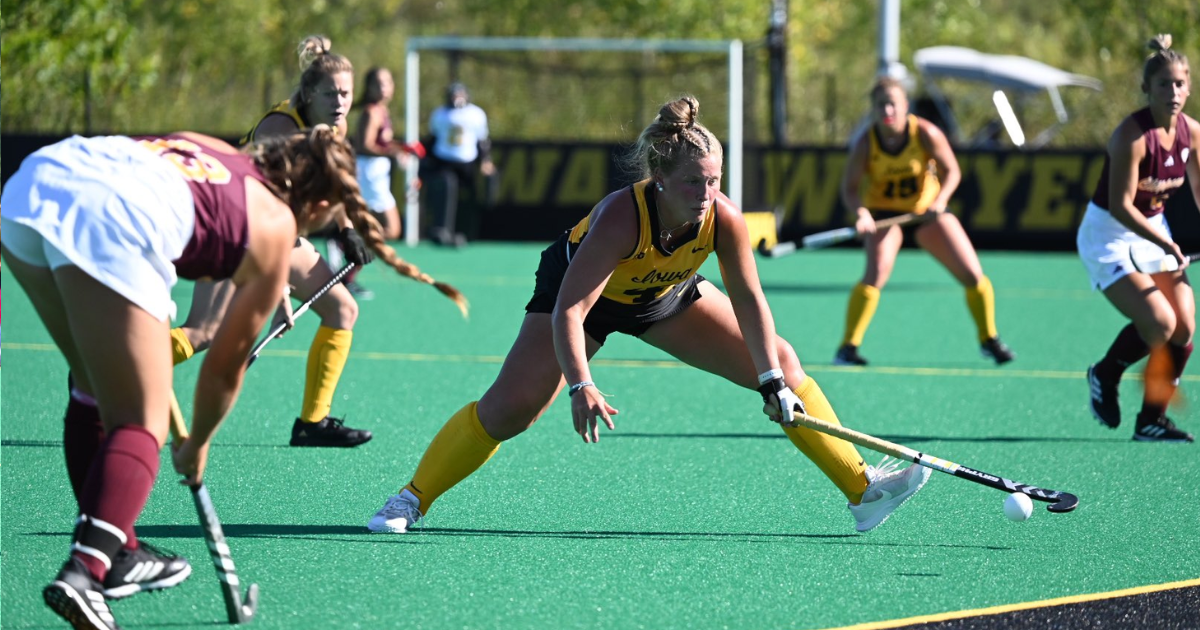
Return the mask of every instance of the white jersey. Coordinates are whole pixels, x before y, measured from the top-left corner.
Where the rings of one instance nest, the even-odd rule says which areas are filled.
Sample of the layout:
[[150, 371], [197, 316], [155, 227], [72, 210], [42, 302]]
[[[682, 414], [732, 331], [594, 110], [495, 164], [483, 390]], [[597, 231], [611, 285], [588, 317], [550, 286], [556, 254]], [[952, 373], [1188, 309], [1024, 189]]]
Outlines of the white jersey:
[[436, 157], [445, 161], [466, 163], [474, 161], [478, 156], [478, 143], [488, 138], [488, 126], [486, 113], [478, 106], [469, 103], [461, 108], [442, 106], [433, 112], [430, 119], [430, 129], [436, 139], [432, 151]]

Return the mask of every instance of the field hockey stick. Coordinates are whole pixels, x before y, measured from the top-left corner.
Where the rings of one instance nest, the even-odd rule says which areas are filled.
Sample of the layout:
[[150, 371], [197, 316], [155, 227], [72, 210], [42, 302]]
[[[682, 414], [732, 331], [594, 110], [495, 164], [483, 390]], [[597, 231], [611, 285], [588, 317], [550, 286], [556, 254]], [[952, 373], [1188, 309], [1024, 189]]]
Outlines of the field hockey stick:
[[[862, 235], [853, 227], [845, 227], [821, 232], [809, 235], [801, 239], [800, 248], [807, 249], [820, 249], [857, 238]], [[923, 213], [909, 213], [875, 222], [876, 230], [899, 226], [914, 225], [926, 222], [940, 213], [928, 211]], [[759, 250], [767, 257], [776, 258], [785, 256], [795, 253], [798, 248], [796, 242], [783, 242], [767, 250]]]
[[1033, 499], [1049, 503], [1046, 510], [1056, 513], [1070, 512], [1078, 505], [1079, 499], [1074, 494], [1040, 488], [1017, 482], [939, 458], [838, 425], [834, 425], [801, 413], [794, 413], [796, 424], [830, 435], [896, 458], [910, 461], [929, 468], [1009, 493], [1021, 492]]
[[[312, 304], [339, 283], [357, 265], [351, 262], [338, 271], [326, 284], [319, 289], [306, 301], [292, 313], [292, 323], [311, 308]], [[287, 330], [289, 324], [285, 321], [276, 326], [259, 342], [254, 347], [248, 357], [247, 367], [253, 364], [265, 346], [271, 341]]]
[[[1160, 253], [1161, 249], [1156, 247], [1152, 249], [1159, 251], [1145, 251], [1141, 248], [1130, 248], [1131, 260], [1135, 269], [1140, 272], [1151, 274], [1177, 271], [1179, 267], [1179, 262], [1173, 255]], [[1200, 259], [1200, 253], [1185, 254], [1189, 264]]]
[[[220, 582], [229, 624], [238, 624], [250, 622], [256, 613], [258, 600], [258, 585], [253, 583], [249, 584], [244, 600], [240, 592], [240, 583], [220, 521], [204, 484], [189, 485], [202, 530], [212, 561]], [[172, 391], [170, 402], [170, 429], [173, 436], [173, 443], [177, 446], [187, 439], [189, 434], [176, 397]]]

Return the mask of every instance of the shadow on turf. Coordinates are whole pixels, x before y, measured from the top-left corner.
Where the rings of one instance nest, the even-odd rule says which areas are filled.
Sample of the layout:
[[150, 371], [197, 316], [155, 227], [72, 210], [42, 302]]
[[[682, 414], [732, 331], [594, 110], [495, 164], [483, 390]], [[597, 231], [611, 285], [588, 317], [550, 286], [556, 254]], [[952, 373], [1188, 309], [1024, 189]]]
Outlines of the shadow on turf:
[[[1042, 437], [1030, 436], [922, 436], [908, 435], [875, 435], [874, 437], [902, 444], [909, 444], [925, 442], [1033, 443], [1090, 443], [1129, 442], [1125, 439], [1113, 438]], [[788, 439], [784, 433], [716, 433], [706, 434], [684, 433], [661, 433], [627, 432], [621, 433], [604, 434], [605, 439], [632, 438], [672, 438], [745, 439]]]
[[[920, 543], [871, 542], [858, 534], [817, 534], [795, 533], [630, 531], [544, 531], [424, 527], [413, 530], [413, 536], [384, 536], [371, 534], [362, 526], [329, 525], [229, 524], [223, 524], [226, 538], [269, 538], [305, 540], [324, 542], [361, 542], [361, 539], [350, 540], [330, 538], [330, 536], [369, 536], [372, 542], [419, 544], [431, 544], [419, 539], [431, 536], [524, 538], [589, 540], [626, 540], [699, 541], [741, 540], [748, 542], [793, 541], [817, 541], [827, 544], [861, 545], [865, 546], [970, 549], [1009, 551], [1011, 547], [993, 545]], [[136, 525], [137, 536], [147, 538], [203, 538], [199, 526], [185, 525]], [[53, 537], [69, 537], [71, 532], [32, 532], [25, 535]]]
[[[410, 544], [429, 544], [428, 541], [419, 541], [412, 537], [394, 536], [376, 536], [368, 531], [365, 526], [331, 525], [253, 524], [235, 524], [223, 523], [222, 528], [227, 538], [268, 538], [294, 540], [309, 540], [321, 542], [361, 542], [361, 540], [337, 539], [330, 536], [360, 536], [369, 535], [381, 542], [390, 542]], [[198, 525], [136, 525], [135, 529], [139, 538], [202, 539], [203, 533]], [[54, 537], [69, 537], [73, 532], [32, 532], [26, 535]]]
[[422, 527], [413, 531], [423, 536], [476, 536], [522, 538], [555, 538], [585, 540], [622, 540], [637, 539], [675, 541], [720, 541], [741, 539], [745, 542], [796, 541], [819, 541], [823, 544], [840, 544], [862, 546], [974, 549], [1009, 551], [1011, 547], [988, 545], [918, 543], [870, 542], [860, 534], [814, 534], [792, 533], [726, 532], [607, 531], [543, 531]]

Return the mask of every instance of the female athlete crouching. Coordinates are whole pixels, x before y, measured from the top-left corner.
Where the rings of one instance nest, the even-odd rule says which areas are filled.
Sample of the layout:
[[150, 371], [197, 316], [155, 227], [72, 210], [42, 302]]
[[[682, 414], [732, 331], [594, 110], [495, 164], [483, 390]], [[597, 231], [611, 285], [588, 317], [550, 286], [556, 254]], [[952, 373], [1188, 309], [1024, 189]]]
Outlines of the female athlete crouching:
[[[742, 214], [719, 189], [723, 157], [721, 145], [708, 130], [696, 122], [698, 103], [689, 96], [663, 105], [657, 118], [641, 134], [632, 159], [647, 179], [606, 196], [575, 228], [544, 251], [524, 323], [495, 383], [478, 402], [469, 403], [445, 424], [425, 453], [411, 482], [388, 500], [367, 525], [371, 531], [400, 533], [421, 519], [435, 500], [490, 459], [502, 442], [527, 430], [549, 406], [565, 383], [569, 385], [575, 429], [587, 443], [597, 442], [601, 421], [612, 431], [614, 410], [591, 380], [588, 362], [612, 331], [637, 336], [683, 361], [763, 394], [766, 412], [776, 423], [791, 424], [793, 409], [836, 423], [838, 419], [817, 384], [805, 374], [791, 346], [776, 335], [773, 320], [760, 286]], [[823, 471], [846, 496], [860, 532], [877, 526], [928, 480], [929, 471], [917, 465], [901, 471], [867, 467], [852, 444], [803, 428], [784, 427], [791, 441]], [[717, 253], [729, 297], [695, 272], [711, 252]]]

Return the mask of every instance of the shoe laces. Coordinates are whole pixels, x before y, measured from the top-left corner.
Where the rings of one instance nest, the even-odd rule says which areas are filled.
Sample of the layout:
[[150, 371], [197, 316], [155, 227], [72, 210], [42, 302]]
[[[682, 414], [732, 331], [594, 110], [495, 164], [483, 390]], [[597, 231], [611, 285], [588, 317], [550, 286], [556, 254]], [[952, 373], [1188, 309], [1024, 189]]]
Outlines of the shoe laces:
[[869, 485], [873, 485], [877, 481], [895, 472], [900, 468], [902, 461], [889, 455], [885, 455], [876, 466], [868, 467], [868, 474]]
[[390, 496], [380, 512], [383, 515], [389, 520], [401, 517], [405, 518], [409, 525], [413, 525], [419, 523], [423, 518], [419, 509], [409, 500], [405, 497], [399, 494]]

